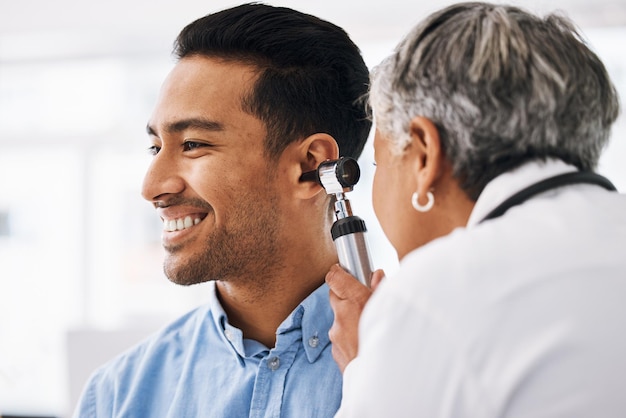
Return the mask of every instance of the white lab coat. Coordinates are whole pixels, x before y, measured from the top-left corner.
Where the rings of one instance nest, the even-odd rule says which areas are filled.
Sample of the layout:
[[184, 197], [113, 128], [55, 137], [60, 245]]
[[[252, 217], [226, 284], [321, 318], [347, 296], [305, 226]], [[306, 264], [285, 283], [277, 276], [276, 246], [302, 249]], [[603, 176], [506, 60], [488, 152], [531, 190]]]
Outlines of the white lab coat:
[[499, 219], [478, 223], [489, 211], [515, 192], [542, 179], [575, 169], [559, 161], [544, 163], [531, 163], [493, 180], [479, 197], [466, 228], [461, 228], [412, 252], [403, 259], [397, 274], [385, 279], [366, 307], [361, 320], [359, 355], [346, 369], [344, 376], [344, 399], [337, 417], [422, 417], [426, 418], [555, 417], [571, 418], [626, 417], [626, 196], [592, 185], [573, 185], [545, 192], [511, 209]]

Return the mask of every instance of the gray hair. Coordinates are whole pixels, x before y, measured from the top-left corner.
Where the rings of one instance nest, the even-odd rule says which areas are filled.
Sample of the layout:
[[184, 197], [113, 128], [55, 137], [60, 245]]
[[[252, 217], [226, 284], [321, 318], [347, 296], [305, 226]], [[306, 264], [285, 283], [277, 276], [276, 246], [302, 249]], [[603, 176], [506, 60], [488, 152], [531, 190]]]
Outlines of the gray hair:
[[419, 115], [430, 119], [438, 129], [445, 155], [452, 165], [453, 174], [469, 197], [475, 200], [488, 182], [498, 175], [514, 168], [531, 159], [558, 158], [583, 170], [593, 170], [610, 135], [610, 128], [620, 112], [618, 96], [601, 61], [587, 46], [568, 19], [554, 14], [542, 19], [515, 7], [483, 3], [462, 3], [451, 6], [431, 15], [419, 24], [396, 48], [395, 52], [373, 71], [370, 98], [377, 126], [381, 133], [394, 141], [400, 153], [410, 141], [408, 130], [411, 118]]

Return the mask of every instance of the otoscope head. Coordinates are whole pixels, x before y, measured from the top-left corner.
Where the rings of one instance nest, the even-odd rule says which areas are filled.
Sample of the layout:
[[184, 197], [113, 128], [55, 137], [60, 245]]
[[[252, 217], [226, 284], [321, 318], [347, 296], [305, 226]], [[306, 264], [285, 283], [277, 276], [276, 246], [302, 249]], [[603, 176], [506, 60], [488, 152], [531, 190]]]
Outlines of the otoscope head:
[[299, 181], [314, 181], [321, 185], [326, 190], [327, 194], [336, 194], [351, 191], [360, 178], [360, 169], [356, 160], [348, 157], [343, 157], [337, 160], [329, 160], [322, 163], [318, 166], [317, 170], [303, 173]]

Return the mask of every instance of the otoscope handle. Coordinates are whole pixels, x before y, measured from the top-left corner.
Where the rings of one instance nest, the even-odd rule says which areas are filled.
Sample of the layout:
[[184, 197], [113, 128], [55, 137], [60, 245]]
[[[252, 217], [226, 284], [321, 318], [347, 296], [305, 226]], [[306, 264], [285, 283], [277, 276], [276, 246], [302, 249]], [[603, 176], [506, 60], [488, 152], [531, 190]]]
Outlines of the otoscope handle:
[[331, 233], [337, 250], [340, 265], [359, 280], [362, 283], [369, 287], [371, 282], [372, 268], [367, 243], [365, 237], [367, 230], [365, 223], [362, 219], [357, 216], [350, 216], [335, 221], [331, 229]]

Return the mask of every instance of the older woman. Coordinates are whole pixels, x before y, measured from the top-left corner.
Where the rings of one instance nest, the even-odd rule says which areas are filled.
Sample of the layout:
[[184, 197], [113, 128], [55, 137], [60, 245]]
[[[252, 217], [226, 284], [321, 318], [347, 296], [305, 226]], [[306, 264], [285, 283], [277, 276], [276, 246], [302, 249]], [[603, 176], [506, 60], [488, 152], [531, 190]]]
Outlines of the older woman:
[[370, 99], [377, 127], [374, 145], [377, 165], [373, 188], [374, 209], [386, 234], [401, 259], [398, 274], [383, 281], [368, 302], [359, 323], [358, 357], [355, 326], [362, 308], [371, 292], [337, 267], [327, 274], [336, 321], [331, 331], [336, 360], [344, 370], [344, 399], [338, 417], [624, 417], [626, 408], [626, 197], [615, 192], [608, 180], [593, 173], [619, 109], [617, 95], [599, 58], [586, 46], [567, 19], [553, 15], [543, 19], [513, 7], [479, 3], [453, 5], [423, 20], [373, 73]]

